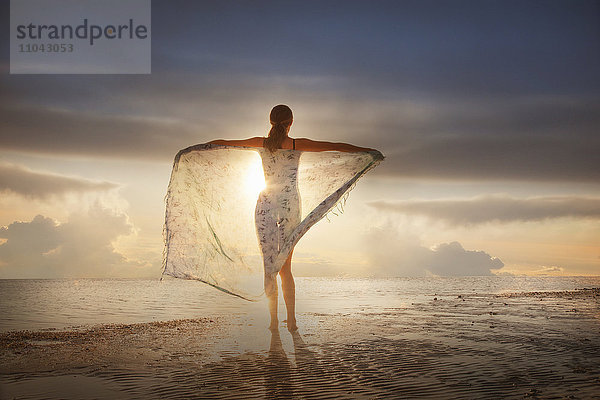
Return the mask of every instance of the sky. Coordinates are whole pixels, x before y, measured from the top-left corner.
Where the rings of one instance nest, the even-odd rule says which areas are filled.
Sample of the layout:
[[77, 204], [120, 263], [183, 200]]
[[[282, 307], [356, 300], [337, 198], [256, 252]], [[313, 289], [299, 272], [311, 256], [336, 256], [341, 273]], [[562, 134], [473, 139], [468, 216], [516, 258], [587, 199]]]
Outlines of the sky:
[[600, 1], [389, 1], [215, 2], [168, 0], [152, 2], [152, 73], [148, 75], [9, 75], [9, 1], [0, 1], [0, 278], [109, 277], [160, 277], [163, 246], [164, 199], [174, 157], [179, 149], [218, 138], [231, 139], [267, 135], [269, 109], [279, 103], [290, 105], [295, 117], [290, 136], [342, 142], [380, 149], [387, 159], [361, 180], [350, 195], [344, 215], [320, 222], [301, 240], [294, 253], [293, 271], [300, 276], [600, 275]]

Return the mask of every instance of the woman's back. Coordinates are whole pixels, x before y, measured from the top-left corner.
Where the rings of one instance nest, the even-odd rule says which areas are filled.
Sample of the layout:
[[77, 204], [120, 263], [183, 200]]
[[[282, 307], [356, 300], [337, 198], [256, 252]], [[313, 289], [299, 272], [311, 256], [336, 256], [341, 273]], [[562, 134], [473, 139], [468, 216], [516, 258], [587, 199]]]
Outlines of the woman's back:
[[272, 152], [268, 149], [260, 148], [259, 153], [261, 157], [265, 180], [266, 185], [265, 190], [272, 194], [279, 192], [286, 192], [293, 191], [297, 192], [297, 180], [298, 168], [301, 152], [293, 150], [279, 149]]

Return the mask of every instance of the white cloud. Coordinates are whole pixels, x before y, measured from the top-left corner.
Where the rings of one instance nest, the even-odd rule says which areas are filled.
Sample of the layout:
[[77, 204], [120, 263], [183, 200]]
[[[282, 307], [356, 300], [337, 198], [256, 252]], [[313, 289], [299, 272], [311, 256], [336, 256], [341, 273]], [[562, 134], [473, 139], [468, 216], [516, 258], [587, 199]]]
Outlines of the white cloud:
[[68, 277], [119, 277], [144, 275], [149, 276], [160, 276], [159, 260], [144, 262], [129, 260], [122, 254], [115, 250], [113, 243], [120, 237], [132, 234], [134, 230], [126, 214], [108, 209], [97, 204], [84, 211], [71, 214], [67, 222], [59, 223], [50, 218], [39, 215], [29, 222], [15, 222], [0, 229], [0, 239], [6, 240], [0, 246], [0, 276], [7, 278], [45, 278]]
[[540, 269], [535, 271], [534, 274], [537, 275], [543, 276], [552, 275], [562, 275], [564, 271], [564, 268], [557, 266], [544, 266]]
[[445, 243], [437, 245], [432, 251], [432, 255], [429, 260], [428, 266], [427, 270], [436, 275], [447, 276], [492, 275], [490, 269], [501, 269], [504, 265], [499, 258], [493, 257], [483, 251], [477, 251], [465, 250], [460, 243], [455, 241], [450, 243]]
[[371, 267], [371, 274], [377, 276], [425, 276], [429, 275], [450, 276], [492, 275], [491, 269], [501, 269], [504, 265], [501, 260], [483, 251], [475, 251], [465, 250], [461, 244], [455, 241], [450, 243], [443, 243], [431, 248], [424, 247], [416, 235], [409, 233], [402, 233], [390, 223], [381, 228], [373, 228], [366, 236], [367, 253]]

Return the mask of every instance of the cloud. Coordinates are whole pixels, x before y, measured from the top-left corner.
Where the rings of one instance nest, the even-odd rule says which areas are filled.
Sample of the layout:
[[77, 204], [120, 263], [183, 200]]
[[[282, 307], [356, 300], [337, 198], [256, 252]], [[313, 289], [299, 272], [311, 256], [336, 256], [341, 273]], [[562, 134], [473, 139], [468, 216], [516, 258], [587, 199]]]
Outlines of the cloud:
[[384, 148], [388, 159], [380, 166], [381, 172], [392, 176], [412, 179], [461, 180], [562, 181], [597, 182], [600, 178], [596, 160], [600, 147], [600, 140], [597, 135], [597, 128], [600, 123], [600, 104], [596, 98], [568, 96], [508, 96], [501, 99], [482, 100], [477, 104], [470, 99], [456, 99], [451, 103], [441, 101], [414, 105], [419, 112], [412, 115], [403, 115], [401, 119], [394, 119], [392, 115], [380, 116], [387, 120], [385, 132], [397, 132], [397, 144], [390, 143]]
[[[235, 138], [266, 134], [268, 109], [276, 102], [281, 102], [279, 93], [294, 93], [290, 100], [298, 119], [291, 134], [323, 140], [343, 141], [382, 149], [388, 158], [376, 173], [405, 179], [549, 181], [575, 181], [594, 182], [600, 180], [600, 171], [596, 166], [596, 157], [600, 150], [596, 127], [600, 124], [600, 103], [593, 99], [583, 99], [575, 96], [491, 99], [476, 104], [469, 98], [456, 99], [452, 102], [413, 99], [399, 94], [384, 101], [369, 96], [341, 95], [349, 90], [345, 85], [349, 83], [337, 78], [328, 79], [284, 79], [273, 88], [265, 77], [239, 76], [220, 82], [220, 87], [190, 75], [188, 81], [166, 75], [161, 82], [149, 82], [143, 88], [131, 84], [113, 88], [111, 95], [94, 94], [95, 102], [84, 107], [78, 103], [81, 93], [66, 93], [59, 85], [46, 83], [48, 101], [53, 104], [64, 102], [59, 108], [37, 105], [32, 98], [23, 98], [21, 103], [0, 103], [2, 122], [2, 149], [22, 152], [81, 155], [97, 157], [170, 161], [179, 148], [220, 137]], [[194, 99], [197, 93], [211, 93], [210, 101], [206, 98]], [[115, 111], [112, 107], [119, 105], [129, 112]], [[97, 86], [91, 85], [83, 92], [92, 91]], [[263, 82], [271, 91], [256, 83]], [[51, 93], [61, 93], [61, 99]], [[257, 96], [266, 99], [258, 103]], [[378, 132], [366, 137], [367, 132]]]
[[483, 251], [475, 251], [465, 250], [460, 243], [455, 241], [450, 243], [445, 243], [437, 245], [432, 251], [432, 255], [428, 265], [428, 271], [436, 275], [445, 276], [461, 276], [484, 275], [491, 275], [491, 269], [499, 269], [504, 266], [503, 262], [498, 258], [494, 257]]
[[3, 149], [38, 153], [84, 155], [97, 157], [131, 159], [143, 159], [172, 158], [171, 154], [177, 147], [170, 152], [165, 150], [173, 147], [173, 142], [184, 138], [183, 142], [188, 144], [192, 135], [190, 126], [172, 119], [142, 116], [125, 116], [112, 114], [104, 115], [100, 113], [31, 105], [16, 107], [12, 104], [0, 108], [0, 113], [3, 117], [3, 130], [6, 134], [2, 145]]
[[372, 275], [379, 276], [425, 276], [429, 275], [446, 276], [471, 276], [492, 275], [491, 269], [501, 269], [504, 265], [501, 260], [483, 251], [475, 251], [465, 250], [461, 244], [455, 241], [450, 243], [440, 244], [431, 249], [423, 246], [417, 236], [409, 233], [400, 234], [397, 229], [388, 224], [381, 228], [373, 228], [366, 236], [367, 254], [370, 262]]
[[118, 187], [118, 185], [114, 183], [103, 181], [94, 181], [78, 177], [73, 177], [45, 172], [34, 171], [22, 166], [8, 163], [0, 163], [0, 192], [10, 192], [27, 197], [41, 199], [56, 195], [61, 195], [74, 192], [106, 191]]
[[513, 136], [507, 133], [494, 136], [477, 135], [466, 129], [463, 134], [432, 137], [410, 147], [401, 148], [397, 147], [384, 152], [387, 157], [386, 163], [382, 164], [381, 174], [408, 179], [416, 179], [466, 181], [496, 181], [597, 182], [600, 178], [600, 171], [596, 166], [596, 158], [600, 150], [600, 142], [596, 139], [587, 139], [583, 134], [577, 140], [566, 132], [561, 136], [537, 136], [533, 135]]
[[133, 234], [133, 226], [126, 215], [95, 205], [85, 212], [72, 213], [66, 223], [59, 223], [50, 218], [39, 215], [29, 222], [15, 222], [0, 229], [0, 238], [5, 240], [0, 246], [0, 276], [7, 278], [46, 278], [69, 277], [114, 277], [133, 276], [141, 274], [158, 276], [160, 272], [157, 264], [129, 260], [115, 249], [113, 242], [120, 237]]
[[535, 272], [536, 275], [552, 275], [561, 274], [564, 272], [564, 268], [557, 266], [543, 266], [542, 268], [536, 271]]
[[487, 195], [469, 199], [447, 200], [412, 200], [389, 202], [391, 201], [376, 201], [368, 204], [372, 207], [382, 211], [425, 216], [434, 220], [439, 220], [452, 225], [471, 225], [492, 222], [500, 222], [504, 223], [515, 222], [538, 221], [546, 219], [567, 217], [600, 219], [600, 198], [570, 196], [518, 198], [502, 195]]
[[[599, 181], [600, 173], [596, 160], [600, 145], [597, 129], [600, 123], [600, 54], [597, 50], [597, 6], [591, 2], [556, 4], [543, 10], [533, 4], [455, 4], [431, 7], [426, 4], [385, 2], [376, 8], [362, 2], [327, 3], [314, 7], [269, 4], [268, 10], [250, 5], [230, 6], [184, 1], [175, 6], [170, 2], [157, 3], [152, 74], [144, 76], [34, 76], [2, 75], [0, 97], [0, 149], [24, 152], [147, 159], [170, 161], [180, 148], [219, 137], [244, 137], [266, 134], [268, 107], [283, 102], [291, 104], [297, 116], [292, 134], [379, 148], [389, 157], [374, 173], [410, 179], [548, 181]], [[270, 24], [256, 24], [257, 20], [268, 20]], [[8, 50], [7, 38], [0, 41]]]

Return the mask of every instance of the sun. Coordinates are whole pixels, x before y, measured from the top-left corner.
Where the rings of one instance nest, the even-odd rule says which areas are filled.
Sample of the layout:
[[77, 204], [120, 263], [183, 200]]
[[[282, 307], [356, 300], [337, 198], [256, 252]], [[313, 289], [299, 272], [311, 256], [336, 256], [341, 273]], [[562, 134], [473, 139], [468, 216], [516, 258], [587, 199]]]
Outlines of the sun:
[[246, 176], [244, 180], [245, 191], [252, 197], [257, 197], [260, 192], [266, 187], [263, 170], [259, 159], [257, 162], [252, 164], [248, 167]]

